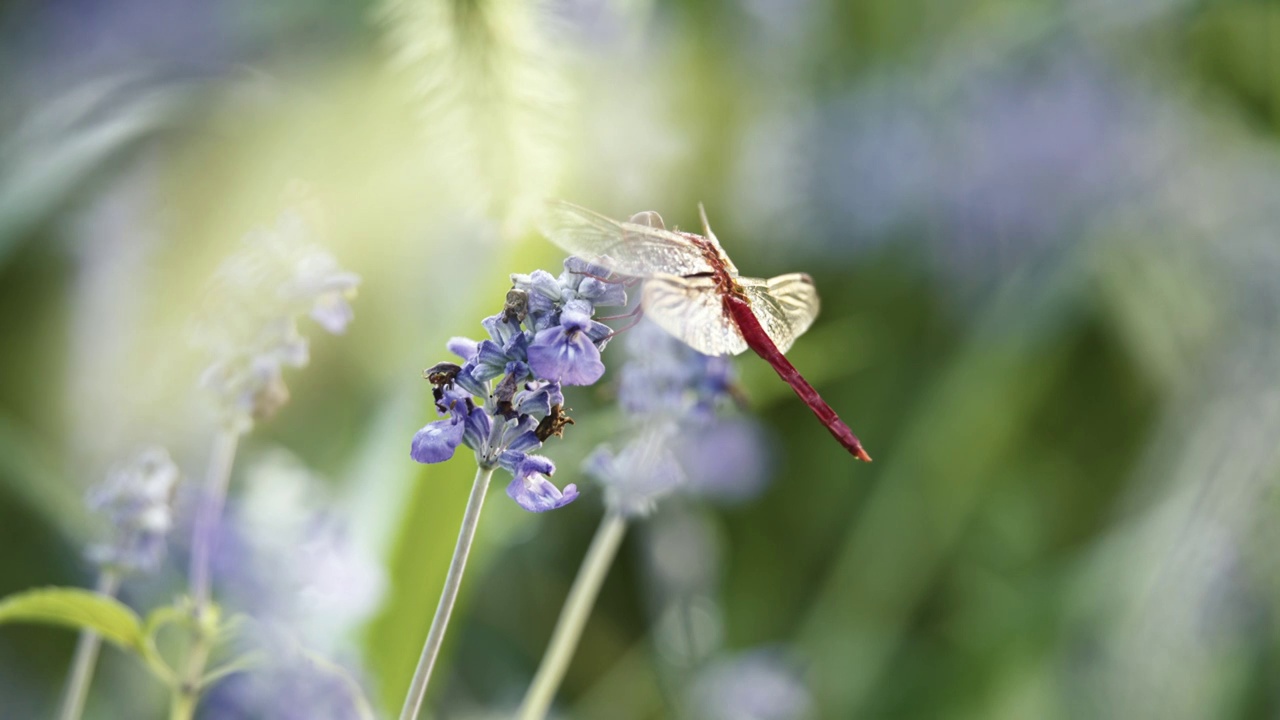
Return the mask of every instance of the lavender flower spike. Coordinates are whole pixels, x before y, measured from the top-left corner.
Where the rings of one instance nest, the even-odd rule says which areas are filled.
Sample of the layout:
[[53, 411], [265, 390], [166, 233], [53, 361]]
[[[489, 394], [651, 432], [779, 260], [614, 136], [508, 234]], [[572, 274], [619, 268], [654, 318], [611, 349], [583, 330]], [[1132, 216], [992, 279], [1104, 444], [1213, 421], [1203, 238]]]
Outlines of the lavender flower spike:
[[180, 471], [162, 447], [147, 447], [128, 461], [112, 469], [104, 481], [90, 490], [87, 499], [89, 507], [104, 514], [112, 525], [110, 540], [93, 546], [89, 549], [89, 558], [104, 567], [123, 572], [150, 572], [158, 566], [164, 555], [166, 537], [173, 525], [171, 501]]
[[686, 474], [666, 446], [675, 440], [674, 429], [650, 429], [628, 442], [616, 456], [607, 446], [598, 447], [583, 463], [583, 472], [595, 478], [604, 486], [606, 506], [628, 517], [644, 516], [651, 513], [659, 500], [686, 484]]
[[544, 271], [514, 276], [500, 312], [481, 321], [490, 338], [481, 342], [455, 336], [447, 346], [463, 363], [438, 363], [423, 373], [432, 386], [435, 409], [448, 418], [427, 425], [414, 436], [410, 455], [419, 462], [434, 463], [450, 458], [460, 443], [474, 450], [477, 471], [443, 590], [400, 714], [401, 720], [414, 720], [420, 711], [462, 579], [492, 474], [500, 468], [513, 474], [506, 493], [522, 508], [534, 513], [560, 508], [578, 498], [577, 486], [569, 485], [562, 490], [546, 478], [555, 470], [551, 461], [534, 453], [552, 436], [560, 436], [574, 422], [564, 409], [561, 385], [590, 385], [605, 373], [600, 354], [613, 330], [591, 319], [597, 305], [626, 303], [625, 287], [606, 276], [591, 278], [581, 271], [589, 269], [584, 261], [571, 258], [558, 278]]
[[350, 303], [360, 281], [360, 276], [342, 269], [335, 258], [316, 242], [319, 235], [318, 223], [308, 221], [302, 212], [291, 209], [282, 212], [274, 226], [252, 230], [239, 248], [217, 270], [202, 309], [192, 327], [192, 342], [206, 352], [208, 363], [200, 381], [216, 397], [226, 426], [239, 434], [249, 431], [255, 420], [270, 417], [289, 397], [282, 370], [287, 367], [303, 368], [309, 361], [309, 342], [299, 329], [300, 318], [309, 317], [333, 335], [344, 332], [354, 315]]
[[[555, 469], [547, 459], [534, 454], [550, 436], [560, 436], [573, 421], [565, 411], [562, 385], [590, 385], [601, 378], [605, 370], [600, 353], [613, 333], [610, 327], [592, 319], [597, 304], [625, 304], [625, 286], [607, 278], [608, 272], [577, 258], [569, 258], [558, 278], [545, 271], [511, 275], [513, 286], [508, 292], [500, 312], [481, 321], [489, 339], [450, 338], [447, 348], [461, 359], [462, 364], [443, 362], [428, 368], [424, 375], [432, 384], [436, 410], [444, 419], [428, 424], [414, 435], [410, 456], [420, 463], [436, 463], [450, 459], [460, 444], [472, 449], [481, 470], [500, 468], [514, 475], [507, 494], [528, 511], [540, 512], [564, 506], [578, 496], [574, 485], [562, 491], [545, 478]], [[585, 273], [600, 272], [600, 278]]]

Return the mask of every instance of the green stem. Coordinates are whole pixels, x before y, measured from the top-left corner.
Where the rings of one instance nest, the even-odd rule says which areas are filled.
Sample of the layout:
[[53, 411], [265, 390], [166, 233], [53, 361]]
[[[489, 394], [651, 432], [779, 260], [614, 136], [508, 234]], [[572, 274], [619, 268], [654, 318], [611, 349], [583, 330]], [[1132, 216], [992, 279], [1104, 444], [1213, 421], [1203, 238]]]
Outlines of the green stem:
[[543, 720], [562, 681], [604, 580], [613, 562], [626, 530], [627, 520], [621, 515], [610, 510], [602, 521], [594, 537], [559, 617], [547, 650], [522, 703], [518, 716], [519, 720]]
[[466, 564], [474, 538], [481, 510], [493, 471], [493, 467], [478, 467], [472, 490], [464, 514], [457, 542], [439, 602], [400, 716], [401, 720], [414, 720], [421, 709], [433, 667], [439, 653], [447, 626], [458, 594]]
[[203, 679], [204, 668], [210, 655], [213, 636], [213, 630], [204, 623], [197, 622], [193, 629], [194, 639], [188, 651], [185, 670], [173, 688], [170, 716], [171, 720], [192, 720], [204, 686]]
[[198, 694], [175, 693], [172, 699], [170, 714], [170, 720], [190, 720], [194, 717], [195, 709], [198, 699]]
[[[79, 636], [67, 686], [59, 713], [60, 720], [79, 720], [82, 714], [101, 645], [101, 637], [92, 631], [82, 630]], [[104, 569], [99, 575], [95, 592], [113, 598], [119, 589], [120, 577], [116, 572]]]
[[234, 430], [222, 429], [216, 438], [210, 460], [205, 491], [201, 498], [194, 527], [190, 573], [190, 592], [194, 605], [194, 613], [198, 622], [209, 604], [211, 595], [211, 560], [240, 434]]
[[182, 673], [174, 685], [170, 716], [172, 720], [190, 720], [194, 715], [203, 685], [202, 680], [217, 629], [216, 622], [209, 612], [212, 591], [211, 562], [238, 444], [240, 432], [223, 428], [216, 437], [210, 459], [205, 491], [199, 501], [193, 532], [190, 572], [190, 594], [192, 601], [192, 626], [193, 638]]

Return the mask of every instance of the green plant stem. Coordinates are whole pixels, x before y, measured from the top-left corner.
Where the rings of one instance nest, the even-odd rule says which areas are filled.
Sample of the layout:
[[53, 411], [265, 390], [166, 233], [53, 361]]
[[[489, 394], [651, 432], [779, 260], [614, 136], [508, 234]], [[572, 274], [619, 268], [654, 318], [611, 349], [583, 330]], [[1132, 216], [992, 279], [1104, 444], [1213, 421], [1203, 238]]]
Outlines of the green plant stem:
[[547, 650], [522, 703], [518, 716], [519, 720], [541, 720], [546, 714], [562, 681], [604, 580], [612, 564], [625, 533], [628, 521], [621, 515], [610, 510], [599, 526], [572, 586], [555, 628]]
[[193, 531], [190, 571], [190, 593], [192, 604], [192, 625], [193, 639], [186, 656], [185, 666], [173, 688], [170, 716], [171, 720], [190, 720], [194, 715], [200, 696], [205, 665], [212, 650], [211, 645], [217, 630], [209, 616], [209, 607], [211, 600], [211, 562], [240, 435], [237, 431], [223, 428], [215, 439], [208, 470], [205, 490], [200, 499]]
[[240, 434], [234, 430], [222, 429], [216, 438], [210, 460], [205, 490], [201, 498], [193, 531], [192, 552], [190, 568], [190, 592], [197, 624], [209, 604], [211, 595], [211, 560]]
[[191, 720], [194, 716], [202, 688], [202, 674], [210, 652], [211, 634], [203, 627], [198, 625], [194, 630], [195, 638], [187, 656], [186, 667], [178, 683], [174, 687], [171, 701], [170, 720]]
[[[101, 637], [92, 631], [82, 630], [79, 636], [64, 697], [59, 713], [60, 720], [77, 720], [81, 717], [94, 672], [101, 644]], [[95, 592], [110, 597], [114, 597], [120, 586], [120, 576], [115, 571], [104, 569], [99, 575]]]
[[459, 590], [462, 578], [478, 524], [480, 514], [493, 471], [493, 467], [479, 467], [477, 471], [472, 490], [464, 514], [456, 546], [446, 578], [443, 590], [400, 716], [401, 720], [413, 720], [417, 717], [424, 699], [432, 670], [438, 655]]

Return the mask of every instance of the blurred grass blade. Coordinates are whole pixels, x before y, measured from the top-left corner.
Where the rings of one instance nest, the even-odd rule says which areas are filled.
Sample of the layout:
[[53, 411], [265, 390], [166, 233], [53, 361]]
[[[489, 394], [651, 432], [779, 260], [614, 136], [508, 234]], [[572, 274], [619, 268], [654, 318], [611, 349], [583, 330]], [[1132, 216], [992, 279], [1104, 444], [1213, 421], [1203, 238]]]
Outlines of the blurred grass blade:
[[1201, 368], [1167, 410], [1164, 426], [1151, 444], [1125, 511], [1109, 537], [1094, 548], [1078, 586], [1080, 613], [1073, 620], [1073, 629], [1095, 640], [1093, 660], [1079, 679], [1096, 709], [1115, 717], [1201, 718], [1238, 716], [1239, 690], [1255, 672], [1261, 679], [1268, 671], [1245, 664], [1257, 631], [1249, 611], [1280, 583], [1274, 560], [1277, 510], [1275, 484], [1280, 461], [1275, 440], [1280, 434], [1280, 350], [1274, 341], [1245, 336]]
[[19, 129], [0, 146], [0, 265], [23, 234], [50, 216], [107, 165], [120, 158], [149, 135], [171, 123], [188, 104], [191, 94], [186, 88], [131, 76], [94, 80], [54, 100], [30, 116]]
[[[1037, 275], [1012, 283], [983, 317], [970, 341], [944, 375], [902, 442], [883, 451], [885, 470], [834, 559], [829, 575], [800, 633], [800, 645], [813, 662], [813, 688], [823, 704], [821, 717], [856, 717], [906, 630], [906, 623], [923, 600], [931, 578], [972, 517], [1005, 456], [1016, 446], [1020, 433], [1062, 364], [1059, 332], [1073, 316], [1079, 271], [1070, 263], [1049, 283]], [[917, 531], [901, 532], [907, 522]]]
[[562, 139], [568, 93], [558, 53], [547, 36], [549, 15], [540, 3], [515, 0], [385, 0], [378, 13], [397, 69], [407, 72], [420, 102], [431, 157], [423, 159], [438, 166], [467, 204], [477, 204], [508, 223], [508, 228], [523, 232], [525, 220], [554, 188], [563, 156]]
[[56, 529], [72, 543], [81, 545], [89, 539], [89, 527], [85, 521], [87, 515], [78, 486], [65, 476], [54, 457], [52, 450], [45, 446], [39, 436], [0, 413], [0, 485], [40, 515], [44, 523]]

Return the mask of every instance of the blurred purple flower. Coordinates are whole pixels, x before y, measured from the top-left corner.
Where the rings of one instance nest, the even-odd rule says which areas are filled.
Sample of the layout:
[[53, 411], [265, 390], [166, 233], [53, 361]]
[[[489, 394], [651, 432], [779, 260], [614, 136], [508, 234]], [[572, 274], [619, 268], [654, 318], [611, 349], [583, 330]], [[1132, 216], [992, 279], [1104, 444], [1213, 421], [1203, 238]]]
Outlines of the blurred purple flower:
[[710, 500], [725, 503], [736, 503], [751, 500], [758, 496], [766, 486], [770, 473], [768, 458], [769, 439], [756, 423], [742, 418], [724, 418], [717, 422], [692, 428], [681, 434], [673, 448], [674, 455], [689, 478], [689, 489]]
[[672, 441], [673, 427], [648, 431], [629, 441], [617, 455], [607, 446], [599, 446], [583, 463], [583, 471], [601, 483], [606, 492], [606, 505], [628, 516], [640, 516], [650, 513], [658, 501], [685, 483], [686, 475], [667, 448]]
[[693, 716], [707, 720], [800, 720], [811, 717], [813, 702], [810, 694], [801, 681], [797, 672], [788, 666], [777, 650], [756, 650], [735, 656], [723, 658], [702, 670], [694, 680], [690, 692], [690, 704]]
[[164, 448], [149, 447], [140, 451], [129, 460], [112, 468], [103, 482], [91, 488], [87, 496], [88, 506], [106, 517], [110, 525], [110, 540], [89, 547], [88, 555], [93, 562], [119, 572], [150, 572], [156, 569], [164, 556], [166, 539], [174, 524], [172, 505], [173, 496], [180, 472]]
[[765, 474], [765, 445], [745, 419], [722, 426], [716, 412], [733, 394], [733, 368], [728, 358], [701, 355], [648, 321], [640, 321], [626, 336], [628, 359], [620, 371], [618, 402], [631, 420], [631, 437], [617, 453], [606, 445], [598, 448], [584, 462], [583, 471], [603, 484], [607, 506], [628, 516], [648, 514], [659, 500], [680, 488], [699, 490], [716, 499], [742, 499], [760, 492]]
[[379, 605], [385, 585], [385, 572], [373, 552], [353, 541], [342, 507], [331, 499], [326, 483], [286, 451], [276, 450], [253, 460], [248, 467], [244, 494], [231, 500], [222, 526], [214, 562], [217, 585], [225, 605], [276, 627], [305, 645], [328, 654], [346, 650], [350, 631], [364, 621]]
[[[892, 242], [897, 249], [912, 237], [919, 238], [918, 250], [937, 272], [960, 280], [1004, 277], [1011, 269], [1047, 261], [1081, 243], [1100, 219], [1124, 211], [1151, 191], [1152, 181], [1170, 173], [1169, 160], [1181, 150], [1166, 132], [1172, 112], [1139, 82], [1130, 81], [1098, 55], [1056, 43], [1009, 62], [991, 62], [984, 47], [979, 58], [948, 51], [939, 62], [907, 76], [889, 73], [868, 75], [850, 91], [812, 104], [801, 98], [777, 112], [761, 116], [758, 128], [748, 128], [740, 157], [742, 223], [767, 233], [785, 226], [794, 239], [784, 250], [830, 261], [832, 252], [859, 253]], [[784, 153], [777, 142], [757, 142], [758, 137], [786, 138]], [[750, 181], [760, 175], [782, 185], [774, 187]]]
[[620, 371], [619, 402], [627, 413], [639, 418], [684, 418], [688, 416], [700, 422], [714, 419], [716, 407], [731, 394], [734, 377], [732, 358], [707, 356], [693, 350], [651, 322], [642, 321], [629, 331], [626, 337], [628, 361]]
[[247, 650], [256, 650], [263, 659], [261, 666], [231, 676], [213, 686], [202, 701], [200, 717], [205, 720], [242, 720], [246, 718], [268, 718], [275, 720], [364, 720], [373, 717], [360, 685], [349, 669], [302, 649], [288, 633], [273, 626], [255, 630], [253, 641]]
[[299, 211], [291, 209], [283, 212], [272, 229], [256, 229], [246, 236], [243, 247], [225, 261], [216, 273], [203, 309], [193, 328], [193, 342], [209, 354], [209, 362], [200, 383], [217, 396], [225, 423], [236, 430], [247, 431], [255, 420], [271, 416], [289, 397], [283, 377], [283, 367], [304, 367], [309, 361], [309, 344], [298, 328], [298, 319], [308, 315], [330, 333], [343, 333], [354, 315], [349, 302], [359, 283], [359, 276], [341, 269], [331, 254], [314, 243], [315, 229]]

